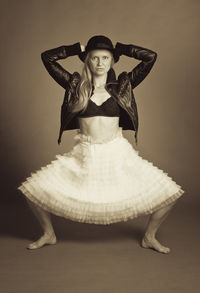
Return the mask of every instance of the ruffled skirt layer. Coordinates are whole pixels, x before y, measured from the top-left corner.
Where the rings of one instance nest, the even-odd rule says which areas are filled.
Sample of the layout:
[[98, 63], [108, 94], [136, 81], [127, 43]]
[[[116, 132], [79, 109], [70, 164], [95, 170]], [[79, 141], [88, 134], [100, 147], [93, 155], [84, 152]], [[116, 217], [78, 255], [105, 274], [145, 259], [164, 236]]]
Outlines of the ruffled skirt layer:
[[28, 198], [33, 202], [44, 209], [54, 214], [74, 221], [87, 223], [102, 224], [109, 224], [132, 219], [141, 215], [151, 214], [158, 209], [169, 204], [182, 196], [184, 190], [164, 172], [150, 162], [142, 158], [139, 154], [122, 134], [122, 128], [120, 127], [118, 133], [108, 141], [94, 142], [91, 137], [83, 134], [78, 130], [74, 138], [75, 144], [72, 150], [62, 155], [56, 155], [56, 159], [52, 161], [48, 165], [33, 173], [17, 188]]

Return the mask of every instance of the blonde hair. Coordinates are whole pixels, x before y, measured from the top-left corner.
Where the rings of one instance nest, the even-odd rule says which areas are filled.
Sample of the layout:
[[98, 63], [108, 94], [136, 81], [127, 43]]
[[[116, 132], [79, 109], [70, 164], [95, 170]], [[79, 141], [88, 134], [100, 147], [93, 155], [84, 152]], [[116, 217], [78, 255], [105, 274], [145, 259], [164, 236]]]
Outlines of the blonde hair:
[[[90, 55], [89, 52], [86, 57], [84, 63], [82, 71], [80, 83], [78, 85], [76, 89], [76, 95], [78, 98], [75, 102], [71, 107], [71, 112], [77, 112], [81, 111], [81, 113], [85, 111], [87, 107], [89, 99], [92, 93], [92, 81], [93, 77], [92, 73], [90, 69], [89, 62]], [[114, 64], [114, 59], [112, 55], [111, 65], [111, 69], [112, 68]]]

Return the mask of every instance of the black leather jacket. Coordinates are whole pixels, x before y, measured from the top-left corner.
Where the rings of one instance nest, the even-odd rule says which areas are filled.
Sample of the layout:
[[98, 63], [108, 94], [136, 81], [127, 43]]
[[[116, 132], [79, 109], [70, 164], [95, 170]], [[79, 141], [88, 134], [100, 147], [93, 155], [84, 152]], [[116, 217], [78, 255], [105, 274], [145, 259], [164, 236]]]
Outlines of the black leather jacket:
[[[124, 55], [135, 58], [142, 61], [129, 72], [122, 71], [117, 78], [114, 70], [110, 69], [108, 72], [106, 84], [105, 88], [113, 97], [117, 102], [120, 107], [120, 111], [119, 126], [121, 126], [123, 130], [135, 130], [135, 140], [137, 145], [138, 121], [138, 114], [136, 102], [134, 96], [133, 89], [143, 81], [150, 71], [157, 58], [157, 53], [151, 50], [131, 44], [124, 44], [117, 42], [115, 47], [118, 51], [120, 55]], [[79, 72], [70, 73], [59, 64], [57, 60], [80, 54], [81, 52], [81, 47], [79, 42], [72, 45], [65, 46], [65, 45], [42, 52], [41, 57], [45, 67], [54, 80], [65, 89], [64, 99], [61, 108], [61, 117], [60, 130], [58, 140], [58, 144], [60, 144], [63, 131], [73, 129], [78, 129], [79, 125], [77, 117], [77, 113], [73, 113], [69, 111], [68, 105], [77, 99], [76, 88], [81, 79]]]

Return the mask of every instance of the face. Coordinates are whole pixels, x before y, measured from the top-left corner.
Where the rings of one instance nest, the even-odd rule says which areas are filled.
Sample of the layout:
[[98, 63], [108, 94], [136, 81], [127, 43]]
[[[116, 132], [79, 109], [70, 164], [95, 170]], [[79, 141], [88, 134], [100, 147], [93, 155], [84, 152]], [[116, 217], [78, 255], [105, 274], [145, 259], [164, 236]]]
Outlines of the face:
[[112, 61], [112, 54], [110, 51], [101, 49], [99, 50], [93, 50], [89, 52], [89, 59], [88, 59], [90, 70], [91, 70], [93, 74], [98, 76], [103, 75], [107, 73], [111, 67]]

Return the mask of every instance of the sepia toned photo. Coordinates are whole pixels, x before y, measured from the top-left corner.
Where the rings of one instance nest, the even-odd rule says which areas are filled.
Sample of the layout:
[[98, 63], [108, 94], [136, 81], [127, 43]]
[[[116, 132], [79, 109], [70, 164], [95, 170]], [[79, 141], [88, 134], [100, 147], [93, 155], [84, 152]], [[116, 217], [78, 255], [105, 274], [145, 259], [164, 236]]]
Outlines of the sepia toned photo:
[[198, 197], [199, 185], [198, 175], [199, 157], [198, 72], [199, 66], [198, 55], [199, 1], [179, 0], [166, 2], [162, 0], [123, 1], [59, 0], [55, 2], [49, 0], [33, 1], [1, 1], [2, 60], [1, 83], [1, 180], [2, 184], [1, 203], [1, 249], [0, 290], [4, 293], [32, 292], [57, 293], [123, 293], [136, 292], [197, 293], [199, 289], [199, 235], [198, 230], [200, 201]]

